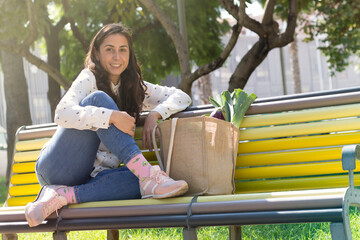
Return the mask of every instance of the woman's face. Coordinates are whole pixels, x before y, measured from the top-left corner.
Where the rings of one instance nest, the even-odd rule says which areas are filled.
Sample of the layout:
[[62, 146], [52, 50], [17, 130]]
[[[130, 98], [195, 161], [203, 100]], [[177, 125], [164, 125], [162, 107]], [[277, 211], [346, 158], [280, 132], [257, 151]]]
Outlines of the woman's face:
[[112, 82], [116, 85], [118, 83], [120, 74], [126, 69], [129, 63], [129, 52], [130, 54], [129, 45], [127, 39], [124, 35], [120, 34], [112, 34], [105, 38], [101, 44], [99, 48], [99, 52], [96, 52], [96, 56], [100, 63], [103, 68], [109, 73], [109, 77]]

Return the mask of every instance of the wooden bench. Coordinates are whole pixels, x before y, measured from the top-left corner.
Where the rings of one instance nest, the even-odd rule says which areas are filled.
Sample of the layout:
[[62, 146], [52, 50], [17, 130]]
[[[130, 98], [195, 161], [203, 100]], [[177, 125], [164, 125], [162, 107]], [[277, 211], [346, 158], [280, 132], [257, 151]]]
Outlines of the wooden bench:
[[[181, 197], [161, 200], [149, 199], [97, 202], [78, 204], [63, 208], [57, 215], [53, 214], [40, 226], [33, 228], [27, 226], [24, 215], [24, 205], [35, 198], [40, 188], [34, 173], [34, 165], [41, 148], [57, 128], [54, 124], [21, 127], [17, 133], [12, 177], [7, 200], [5, 206], [0, 209], [0, 233], [7, 234], [25, 232], [53, 232], [54, 239], [66, 239], [65, 231], [84, 230], [142, 228], [177, 227], [183, 228], [183, 239], [196, 239], [196, 228], [204, 226], [231, 226], [230, 233], [232, 239], [241, 239], [240, 225], [321, 222], [330, 222], [332, 239], [351, 239], [351, 232], [349, 220], [349, 207], [360, 205], [360, 191], [353, 186], [360, 186], [360, 165], [356, 166], [360, 157], [360, 146], [355, 145], [360, 142], [360, 104], [356, 102], [360, 97], [360, 91], [334, 92], [266, 100], [259, 99], [251, 106], [241, 126], [239, 148], [235, 178], [236, 184], [236, 194], [220, 196]], [[185, 112], [177, 113], [177, 117], [188, 117], [211, 113], [213, 109], [209, 106], [190, 107]], [[144, 155], [155, 164], [155, 154], [143, 149]], [[141, 128], [137, 127], [135, 137], [140, 144]]]

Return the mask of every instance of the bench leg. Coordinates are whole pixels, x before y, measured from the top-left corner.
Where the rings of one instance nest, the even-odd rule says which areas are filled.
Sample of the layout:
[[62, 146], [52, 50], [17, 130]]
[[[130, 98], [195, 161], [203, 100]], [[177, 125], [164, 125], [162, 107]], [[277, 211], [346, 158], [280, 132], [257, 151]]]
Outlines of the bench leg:
[[197, 240], [196, 228], [183, 228], [183, 239], [186, 240]]
[[119, 230], [107, 230], [107, 240], [119, 240]]
[[331, 236], [333, 240], [344, 240], [346, 239], [345, 232], [344, 224], [340, 222], [336, 222], [338, 223], [332, 223], [330, 224]]
[[66, 232], [55, 231], [53, 234], [53, 239], [56, 240], [67, 240], [67, 237]]
[[2, 240], [18, 240], [18, 235], [14, 233], [9, 233], [5, 234], [2, 234]]
[[233, 225], [235, 226], [230, 226], [229, 229], [229, 239], [232, 240], [241, 240], [242, 236], [241, 230], [241, 226], [239, 225], [240, 226]]

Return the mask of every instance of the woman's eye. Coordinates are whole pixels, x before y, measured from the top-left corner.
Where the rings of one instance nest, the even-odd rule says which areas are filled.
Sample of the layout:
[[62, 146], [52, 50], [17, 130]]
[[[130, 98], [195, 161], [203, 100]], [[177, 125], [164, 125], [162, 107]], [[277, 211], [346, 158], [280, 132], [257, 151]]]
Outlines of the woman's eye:
[[114, 49], [110, 48], [107, 48], [106, 51], [108, 52], [110, 52]]
[[127, 52], [127, 49], [125, 48], [120, 49], [121, 52]]

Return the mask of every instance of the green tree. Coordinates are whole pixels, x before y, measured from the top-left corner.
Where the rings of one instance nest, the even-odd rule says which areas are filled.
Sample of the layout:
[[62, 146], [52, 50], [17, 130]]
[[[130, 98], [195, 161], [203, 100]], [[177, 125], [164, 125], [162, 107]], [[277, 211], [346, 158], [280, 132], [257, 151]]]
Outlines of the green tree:
[[[298, 13], [298, 6], [299, 2], [295, 0], [284, 1], [287, 3], [278, 2], [275, 0], [266, 0], [264, 6], [264, 14], [261, 22], [251, 18], [245, 13], [246, 4], [246, 0], [240, 0], [240, 5], [238, 6], [233, 3], [233, 1], [227, 0], [219, 0], [224, 8], [244, 27], [250, 30], [258, 35], [259, 39], [243, 57], [237, 66], [229, 81], [229, 90], [232, 91], [236, 88], [244, 88], [251, 74], [256, 68], [266, 57], [271, 50], [275, 48], [279, 48], [285, 46], [293, 41]], [[285, 7], [286, 9], [286, 28], [284, 32], [280, 32], [279, 25], [276, 18], [277, 17], [275, 9], [279, 7]]]
[[329, 65], [332, 72], [332, 74], [343, 71], [350, 64], [350, 56], [355, 55], [360, 56], [360, 23], [360, 9], [359, 2], [355, 0], [337, 0], [321, 1], [317, 0], [312, 2], [314, 10], [305, 23], [305, 27], [304, 28], [305, 32], [309, 34], [309, 38], [306, 40], [314, 40], [315, 37], [319, 37], [323, 45], [319, 48], [325, 56], [327, 56]]
[[[224, 48], [220, 43], [220, 37], [224, 32], [225, 21], [221, 23], [217, 20], [220, 15], [220, 7], [218, 2], [212, 1], [185, 1], [187, 16], [187, 27], [189, 29], [189, 42], [188, 44], [181, 34], [178, 25], [177, 14], [174, 14], [175, 8], [169, 9], [164, 6], [162, 1], [144, 0], [139, 0], [146, 8], [162, 25], [171, 39], [177, 54], [178, 64], [181, 75], [181, 80], [179, 87], [190, 95], [193, 82], [200, 77], [206, 75], [212, 71], [222, 66], [236, 43], [242, 27], [240, 24], [235, 24], [232, 28], [232, 34], [229, 41]], [[208, 4], [212, 4], [210, 9], [205, 6]], [[197, 14], [190, 14], [195, 10]], [[192, 71], [195, 66], [199, 67]], [[209, 45], [214, 47], [207, 48]]]
[[[59, 70], [49, 64], [45, 61], [31, 53], [30, 49], [34, 44], [36, 40], [40, 39], [40, 38], [48, 28], [47, 23], [44, 18], [44, 8], [43, 1], [36, 1], [26, 0], [26, 6], [24, 1], [8, 1], [4, 0], [0, 2], [0, 24], [1, 28], [0, 35], [0, 48], [7, 51], [19, 54], [31, 63], [40, 69], [46, 72], [65, 88], [68, 88], [70, 84], [66, 80], [60, 73]], [[17, 39], [17, 41], [7, 42], [3, 41], [4, 39], [8, 39], [12, 37]], [[5, 7], [7, 3], [12, 7]], [[7, 9], [11, 9], [11, 11], [5, 10]]]

